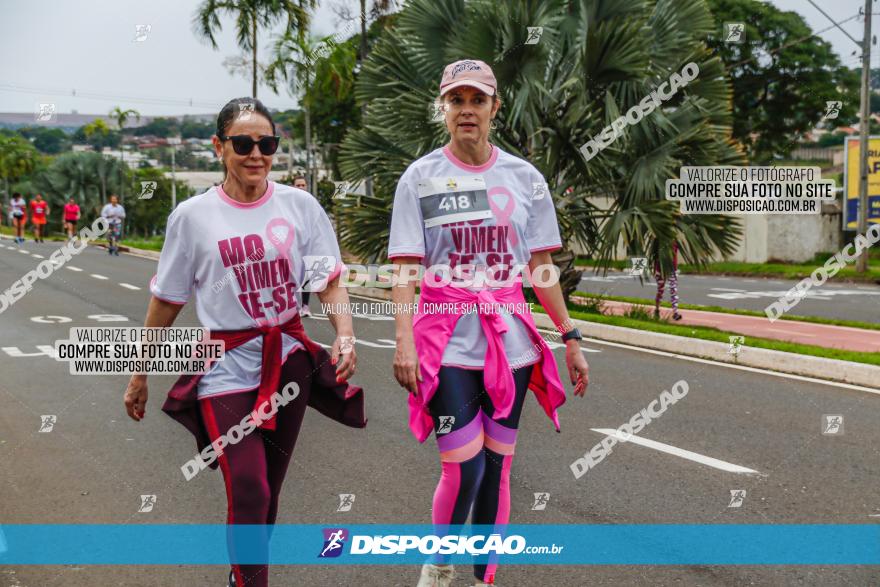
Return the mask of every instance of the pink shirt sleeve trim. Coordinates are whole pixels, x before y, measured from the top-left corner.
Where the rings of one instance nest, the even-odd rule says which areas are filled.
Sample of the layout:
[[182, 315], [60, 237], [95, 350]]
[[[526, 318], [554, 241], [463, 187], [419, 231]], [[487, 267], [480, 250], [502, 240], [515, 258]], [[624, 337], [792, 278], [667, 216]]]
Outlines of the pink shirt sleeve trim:
[[562, 248], [562, 244], [556, 244], [530, 249], [530, 252], [534, 253], [535, 252], [541, 252], [546, 251], [557, 250]]
[[222, 185], [218, 185], [216, 188], [220, 199], [237, 208], [246, 209], [258, 207], [267, 202], [274, 192], [274, 182], [271, 181], [267, 181], [267, 188], [263, 195], [255, 201], [248, 203], [241, 202], [232, 198], [223, 190]]
[[342, 262], [338, 263], [333, 271], [327, 280], [328, 283], [332, 281], [338, 277], [346, 267]]
[[492, 151], [489, 159], [485, 164], [478, 166], [471, 165], [463, 162], [454, 155], [448, 145], [443, 147], [443, 153], [451, 163], [463, 170], [474, 173], [480, 173], [486, 171], [492, 167], [497, 160], [499, 149], [493, 145], [490, 144]]
[[168, 303], [182, 306], [186, 304], [186, 301], [176, 301], [164, 298], [156, 293], [156, 281], [157, 277], [155, 274], [150, 281], [149, 288], [153, 296], [162, 301]]
[[388, 259], [391, 260], [401, 257], [416, 257], [420, 259], [423, 259], [425, 255], [421, 253], [397, 252], [398, 253], [393, 253], [388, 256]]

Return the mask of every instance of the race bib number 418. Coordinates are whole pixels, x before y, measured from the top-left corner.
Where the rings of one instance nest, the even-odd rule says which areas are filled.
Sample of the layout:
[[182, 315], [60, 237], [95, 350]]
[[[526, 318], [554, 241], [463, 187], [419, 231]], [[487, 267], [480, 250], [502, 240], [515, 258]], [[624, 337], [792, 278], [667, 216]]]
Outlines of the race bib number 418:
[[466, 176], [464, 177], [439, 177], [422, 179], [418, 183], [418, 195], [425, 228], [457, 222], [480, 219], [491, 218], [492, 214], [489, 204], [484, 178], [480, 176]]

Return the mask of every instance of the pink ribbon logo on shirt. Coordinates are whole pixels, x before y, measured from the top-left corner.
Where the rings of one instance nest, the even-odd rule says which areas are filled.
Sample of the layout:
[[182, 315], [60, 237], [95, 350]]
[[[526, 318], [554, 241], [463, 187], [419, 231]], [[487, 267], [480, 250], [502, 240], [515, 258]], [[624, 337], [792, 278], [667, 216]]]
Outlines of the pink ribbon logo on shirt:
[[[514, 212], [516, 207], [515, 199], [512, 193], [506, 188], [502, 186], [497, 186], [488, 190], [488, 200], [491, 209], [496, 218], [496, 224], [499, 226], [504, 226], [508, 227], [507, 235], [511, 246], [517, 246], [518, 238], [510, 219]], [[492, 198], [497, 194], [501, 194], [507, 196], [507, 200], [503, 208], [500, 208]]]
[[[287, 260], [288, 264], [292, 269], [289, 252], [294, 240], [295, 230], [293, 224], [282, 218], [274, 218], [267, 223], [266, 230], [266, 236], [278, 253], [278, 257]], [[280, 239], [274, 229], [278, 227], [287, 227], [287, 235], [283, 242]]]
[[[291, 272], [293, 271], [293, 265], [290, 256], [290, 249], [294, 241], [295, 233], [294, 225], [283, 218], [274, 218], [266, 224], [266, 237], [278, 253], [275, 259], [285, 259]], [[281, 316], [275, 316], [264, 320], [262, 319], [257, 319], [258, 326], [271, 326], [279, 323]], [[279, 227], [283, 227], [287, 228], [286, 236], [282, 242], [274, 229]]]

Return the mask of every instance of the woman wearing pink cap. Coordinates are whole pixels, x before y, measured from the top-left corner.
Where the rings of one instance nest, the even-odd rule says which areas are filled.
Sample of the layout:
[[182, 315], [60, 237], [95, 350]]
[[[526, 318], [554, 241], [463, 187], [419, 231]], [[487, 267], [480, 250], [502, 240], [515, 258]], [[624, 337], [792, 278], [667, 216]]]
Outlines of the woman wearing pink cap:
[[[409, 391], [410, 429], [421, 443], [435, 431], [441, 462], [441, 476], [433, 498], [432, 521], [437, 528], [464, 524], [470, 515], [473, 524], [505, 526], [510, 514], [510, 472], [520, 415], [527, 389], [532, 390], [542, 408], [559, 430], [556, 410], [566, 399], [554, 357], [536, 329], [522, 294], [521, 268], [527, 266], [533, 275], [540, 265], [552, 266], [550, 252], [562, 246], [553, 202], [541, 173], [527, 161], [505, 152], [489, 142], [490, 129], [500, 106], [495, 76], [486, 62], [464, 59], [446, 66], [439, 88], [450, 143], [412, 162], [400, 179], [395, 196], [390, 233], [389, 255], [399, 266], [399, 287], [392, 288], [394, 301], [405, 306], [414, 302], [415, 282], [410, 278], [422, 263], [426, 268], [415, 313], [396, 315], [397, 348], [393, 366], [397, 381]], [[532, 280], [536, 294], [566, 342], [566, 360], [575, 395], [583, 396], [588, 382], [588, 366], [579, 347], [580, 333], [571, 326], [558, 281]], [[450, 586], [454, 572], [441, 556], [424, 565], [418, 587]], [[492, 557], [473, 566], [478, 585], [493, 584], [497, 566]]]

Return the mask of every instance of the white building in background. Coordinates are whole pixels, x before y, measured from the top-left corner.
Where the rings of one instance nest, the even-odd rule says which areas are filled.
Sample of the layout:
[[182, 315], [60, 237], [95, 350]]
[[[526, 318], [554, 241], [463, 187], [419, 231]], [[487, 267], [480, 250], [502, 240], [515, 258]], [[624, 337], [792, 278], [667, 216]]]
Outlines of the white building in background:
[[[223, 179], [223, 171], [176, 171], [175, 175], [177, 180], [184, 182], [195, 190], [196, 194], [203, 193], [213, 186], [222, 183]], [[272, 181], [278, 181], [286, 175], [287, 171], [278, 170], [274, 170], [269, 172], [269, 179]], [[165, 173], [166, 178], [171, 179], [171, 171]]]
[[[731, 215], [739, 218], [742, 229], [742, 235], [735, 251], [727, 260], [749, 263], [766, 263], [770, 261], [778, 261], [800, 263], [813, 259], [817, 253], [838, 251], [843, 243], [840, 203], [836, 202], [822, 203], [821, 214], [785, 215], [769, 215], [747, 214]], [[604, 197], [592, 197], [588, 200], [601, 209], [609, 209], [613, 203], [613, 199]], [[628, 258], [622, 240], [614, 256], [615, 260], [624, 260]], [[573, 244], [572, 249], [576, 254], [587, 254], [579, 246]], [[723, 261], [719, 256], [715, 261]]]

